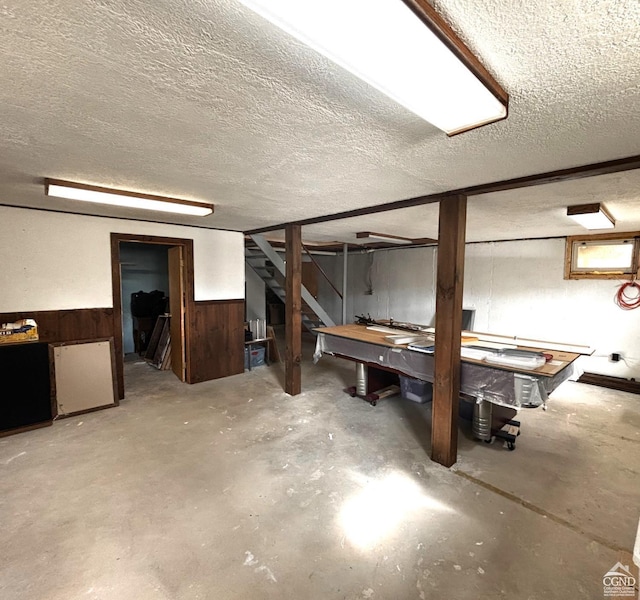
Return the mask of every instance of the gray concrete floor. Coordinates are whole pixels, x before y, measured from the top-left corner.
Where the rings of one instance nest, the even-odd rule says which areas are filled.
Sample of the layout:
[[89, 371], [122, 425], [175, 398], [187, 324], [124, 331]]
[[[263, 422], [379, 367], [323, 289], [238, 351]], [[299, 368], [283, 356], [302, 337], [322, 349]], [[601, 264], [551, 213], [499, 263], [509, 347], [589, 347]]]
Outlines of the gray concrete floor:
[[277, 364], [227, 379], [190, 386], [179, 383], [171, 372], [159, 372], [144, 364], [127, 363], [127, 397], [120, 407], [59, 421], [52, 427], [0, 439], [0, 518], [2, 525], [0, 552], [0, 596], [1, 600], [294, 599], [603, 599], [602, 577], [620, 558], [628, 565], [639, 515], [640, 403], [638, 396], [567, 382], [553, 394], [548, 411], [522, 411], [523, 432], [515, 452], [473, 441], [466, 423], [460, 425], [460, 462], [451, 470], [429, 462], [430, 407], [395, 398], [381, 401], [376, 408], [343, 394], [340, 388], [353, 383], [353, 364], [325, 356], [317, 366], [304, 361], [304, 394], [291, 399], [282, 392], [282, 366]]

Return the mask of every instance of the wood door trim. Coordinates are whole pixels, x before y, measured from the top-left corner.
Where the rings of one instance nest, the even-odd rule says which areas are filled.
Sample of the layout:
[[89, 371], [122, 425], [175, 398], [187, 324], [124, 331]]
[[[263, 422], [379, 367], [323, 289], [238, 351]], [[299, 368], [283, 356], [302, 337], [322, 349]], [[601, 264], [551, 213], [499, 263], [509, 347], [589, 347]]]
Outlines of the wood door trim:
[[112, 236], [118, 236], [118, 242], [126, 242], [146, 244], [151, 244], [173, 246], [185, 246], [187, 241], [193, 243], [193, 240], [185, 238], [179, 238], [159, 236], [129, 234], [111, 233]]
[[[120, 260], [120, 242], [129, 242], [170, 246], [182, 246], [184, 263], [184, 286], [186, 298], [185, 305], [185, 323], [187, 323], [194, 303], [194, 252], [192, 239], [133, 234], [117, 233], [112, 232], [110, 236], [111, 240], [111, 257], [114, 337], [118, 383], [118, 399], [124, 399], [124, 372], [122, 322], [122, 302]], [[190, 378], [190, 366], [191, 362], [190, 349], [189, 328], [185, 326], [185, 362], [187, 383], [191, 383]]]
[[184, 246], [173, 246], [167, 249], [168, 265], [169, 293], [169, 307], [170, 313], [169, 326], [171, 345], [171, 369], [182, 382], [186, 381], [186, 351], [185, 342], [186, 320], [186, 291], [184, 287]]

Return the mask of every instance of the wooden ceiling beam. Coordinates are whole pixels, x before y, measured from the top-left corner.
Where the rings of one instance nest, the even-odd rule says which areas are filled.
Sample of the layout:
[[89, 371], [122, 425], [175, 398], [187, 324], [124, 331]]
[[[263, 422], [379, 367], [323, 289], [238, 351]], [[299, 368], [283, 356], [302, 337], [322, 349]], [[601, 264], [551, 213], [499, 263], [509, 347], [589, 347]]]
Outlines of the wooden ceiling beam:
[[357, 217], [429, 204], [462, 195], [466, 197], [554, 183], [560, 183], [585, 178], [633, 170], [640, 168], [640, 155], [636, 155], [619, 159], [563, 169], [478, 185], [451, 191], [421, 196], [317, 217], [255, 229], [244, 233], [249, 234], [255, 234], [284, 229], [287, 225], [292, 224], [303, 226]]

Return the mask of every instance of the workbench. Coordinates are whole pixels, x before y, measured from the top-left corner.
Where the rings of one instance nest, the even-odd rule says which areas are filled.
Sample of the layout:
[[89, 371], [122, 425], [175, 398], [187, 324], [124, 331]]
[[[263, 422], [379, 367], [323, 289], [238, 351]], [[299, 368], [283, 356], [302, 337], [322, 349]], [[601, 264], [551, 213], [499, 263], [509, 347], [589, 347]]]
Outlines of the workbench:
[[[509, 414], [514, 415], [522, 407], [537, 407], [545, 404], [550, 394], [573, 374], [575, 361], [582, 353], [548, 348], [534, 348], [552, 356], [551, 360], [536, 369], [517, 368], [506, 366], [490, 365], [483, 361], [469, 358], [461, 358], [460, 389], [462, 398], [474, 403], [474, 435], [486, 441], [496, 434], [499, 425], [510, 421]], [[314, 357], [316, 361], [324, 354], [340, 357], [366, 366], [366, 389], [360, 384], [359, 394], [363, 397], [374, 392], [390, 382], [390, 375], [400, 375], [430, 382], [434, 382], [434, 355], [409, 349], [406, 345], [396, 345], [385, 338], [390, 334], [354, 324], [315, 329], [318, 336]], [[510, 412], [496, 411], [501, 414], [501, 423], [494, 423], [491, 411], [492, 405], [507, 408]], [[526, 346], [516, 346], [521, 349], [533, 349]], [[473, 337], [473, 332], [463, 332]]]

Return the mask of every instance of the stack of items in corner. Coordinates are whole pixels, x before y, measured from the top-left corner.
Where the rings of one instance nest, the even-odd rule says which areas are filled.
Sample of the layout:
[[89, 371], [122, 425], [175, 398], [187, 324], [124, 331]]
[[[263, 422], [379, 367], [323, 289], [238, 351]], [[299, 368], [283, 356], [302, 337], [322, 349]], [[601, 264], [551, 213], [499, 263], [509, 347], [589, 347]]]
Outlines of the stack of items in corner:
[[163, 370], [167, 370], [171, 368], [171, 348], [170, 325], [170, 318], [167, 314], [158, 316], [144, 356], [145, 360], [158, 369]]
[[2, 324], [0, 328], [0, 344], [15, 343], [31, 341], [37, 341], [39, 337], [36, 321], [32, 319], [22, 319], [15, 322]]

